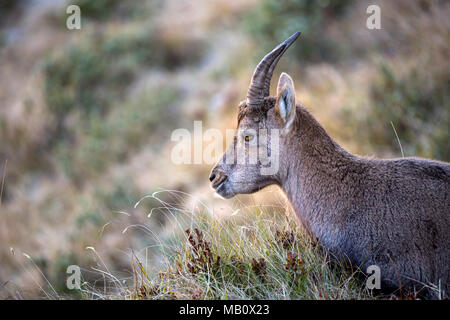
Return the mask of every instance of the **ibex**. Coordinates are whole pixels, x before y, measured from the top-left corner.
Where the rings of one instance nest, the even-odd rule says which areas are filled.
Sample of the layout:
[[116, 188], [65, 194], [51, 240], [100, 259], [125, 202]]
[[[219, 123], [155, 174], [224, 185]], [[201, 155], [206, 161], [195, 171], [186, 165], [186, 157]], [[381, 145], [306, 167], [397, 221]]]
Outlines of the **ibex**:
[[[448, 293], [450, 277], [450, 167], [449, 163], [418, 158], [370, 159], [354, 155], [346, 151], [333, 140], [301, 103], [297, 103], [293, 81], [288, 74], [282, 73], [278, 82], [276, 97], [269, 95], [271, 77], [279, 59], [301, 33], [296, 33], [265, 56], [257, 66], [252, 77], [246, 99], [239, 104], [238, 126], [233, 143], [212, 171], [209, 178], [216, 193], [225, 198], [230, 198], [237, 194], [251, 194], [273, 183], [283, 190], [295, 213], [307, 231], [316, 238], [333, 256], [345, 259], [365, 272], [370, 265], [379, 266], [382, 290], [394, 290], [400, 288], [411, 290], [423, 290], [425, 297], [436, 298], [435, 292]], [[253, 150], [268, 147], [269, 152], [279, 152], [279, 170], [270, 176], [261, 174], [262, 160], [254, 163], [230, 161], [240, 151], [247, 155]], [[273, 149], [270, 138], [262, 146], [258, 134], [263, 129], [270, 131], [276, 129], [279, 133], [278, 151]], [[429, 290], [433, 286], [441, 290]]]

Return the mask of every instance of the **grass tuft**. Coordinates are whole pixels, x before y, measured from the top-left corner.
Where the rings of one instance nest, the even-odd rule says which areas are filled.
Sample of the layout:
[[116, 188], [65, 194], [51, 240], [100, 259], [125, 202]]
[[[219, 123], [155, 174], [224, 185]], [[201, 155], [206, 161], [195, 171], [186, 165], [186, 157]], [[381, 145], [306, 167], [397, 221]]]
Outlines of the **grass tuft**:
[[172, 207], [165, 214], [168, 219], [168, 224], [174, 227], [170, 235], [158, 237], [160, 255], [158, 259], [164, 261], [163, 266], [153, 270], [144, 268], [143, 258], [135, 258], [133, 263], [134, 275], [134, 287], [126, 298], [135, 299], [367, 299], [373, 298], [355, 272], [343, 265], [336, 265], [322, 247], [309, 237], [305, 233], [289, 215], [257, 207], [249, 207], [241, 209], [239, 214], [228, 217], [216, 217], [206, 209], [196, 212], [190, 212]]

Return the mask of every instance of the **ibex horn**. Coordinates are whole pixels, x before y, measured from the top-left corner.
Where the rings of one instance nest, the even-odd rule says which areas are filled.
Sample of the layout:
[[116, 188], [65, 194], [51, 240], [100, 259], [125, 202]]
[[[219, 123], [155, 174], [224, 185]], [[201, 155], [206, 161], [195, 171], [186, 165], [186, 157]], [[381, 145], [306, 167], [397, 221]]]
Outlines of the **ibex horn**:
[[263, 58], [259, 63], [255, 69], [254, 73], [251, 80], [247, 96], [247, 105], [253, 108], [257, 108], [264, 100], [264, 98], [270, 95], [270, 83], [272, 76], [274, 70], [279, 60], [292, 43], [298, 38], [301, 33], [297, 32], [280, 44]]

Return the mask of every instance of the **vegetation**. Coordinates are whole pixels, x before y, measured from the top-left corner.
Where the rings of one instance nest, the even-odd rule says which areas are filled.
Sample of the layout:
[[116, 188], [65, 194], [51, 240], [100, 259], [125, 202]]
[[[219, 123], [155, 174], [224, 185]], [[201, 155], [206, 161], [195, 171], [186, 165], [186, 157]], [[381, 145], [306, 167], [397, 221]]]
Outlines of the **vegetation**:
[[[57, 6], [58, 0], [38, 9], [39, 2], [9, 1], [0, 5], [0, 97], [5, 107], [0, 109], [0, 243], [0, 284], [0, 298], [64, 298], [68, 297], [146, 299], [198, 298], [215, 299], [368, 299], [377, 298], [363, 288], [357, 271], [332, 263], [324, 250], [306, 235], [286, 211], [261, 209], [279, 203], [278, 193], [264, 190], [254, 196], [225, 201], [212, 199], [207, 180], [210, 165], [176, 166], [169, 160], [173, 144], [170, 138], [173, 129], [192, 126], [192, 121], [202, 119], [204, 128], [235, 128], [236, 106], [244, 96], [256, 61], [276, 44], [300, 29], [303, 37], [290, 49], [275, 73], [286, 71], [294, 78], [298, 97], [335, 139], [351, 152], [386, 157], [401, 156], [400, 143], [405, 156], [423, 156], [449, 161], [449, 88], [448, 1], [382, 1], [382, 30], [367, 30], [364, 25], [370, 1], [234, 0], [215, 2], [207, 0], [189, 1], [94, 1], [76, 0], [82, 11], [82, 30], [67, 31], [65, 8]], [[150, 197], [135, 209], [134, 204], [143, 196], [163, 189], [183, 191], [205, 201], [211, 209], [193, 210], [185, 207], [192, 202], [173, 192], [160, 200]], [[81, 265], [85, 284], [80, 292], [65, 287], [66, 267], [72, 264]], [[217, 214], [218, 208], [233, 206], [234, 216]]]
[[[158, 259], [165, 261], [156, 271], [138, 258], [144, 256], [144, 250], [133, 254], [133, 288], [123, 287], [112, 274], [109, 280], [110, 286], [119, 288], [117, 295], [109, 295], [108, 298], [124, 297], [128, 299], [313, 299], [372, 299], [372, 293], [366, 290], [360, 283], [362, 279], [358, 270], [353, 270], [344, 264], [336, 265], [322, 247], [305, 234], [291, 216], [277, 210], [269, 210], [258, 207], [241, 208], [234, 216], [223, 218], [218, 218], [211, 215], [206, 208], [190, 212], [186, 209], [170, 207], [165, 201], [160, 201], [162, 208], [151, 213], [165, 215], [165, 224], [172, 226], [169, 233], [162, 236], [154, 236]], [[92, 288], [84, 288], [84, 294], [93, 294]], [[175, 193], [175, 196], [183, 197], [183, 193]], [[162, 193], [150, 198], [157, 199]]]
[[105, 19], [116, 13], [120, 2], [129, 2], [126, 4], [131, 5], [130, 1], [106, 0], [101, 0], [92, 2], [87, 0], [79, 0], [74, 3], [79, 6], [81, 11], [83, 12], [83, 16], [86, 17], [97, 20], [101, 19]]
[[[172, 113], [164, 112], [173, 107], [174, 102], [177, 101], [177, 92], [175, 88], [166, 87], [160, 89], [143, 92], [128, 102], [123, 104], [120, 109], [115, 109], [105, 117], [100, 115], [90, 116], [87, 124], [75, 129], [79, 142], [74, 149], [68, 150], [65, 141], [59, 142], [56, 155], [68, 176], [73, 178], [78, 182], [90, 177], [100, 174], [106, 169], [108, 164], [125, 160], [133, 151], [137, 151], [143, 142], [150, 143], [152, 135], [165, 132], [163, 124], [171, 126], [175, 121]], [[73, 169], [77, 167], [77, 173]]]
[[[70, 113], [76, 110], [84, 116], [102, 116], [110, 109], [112, 104], [120, 99], [124, 94], [128, 84], [138, 75], [142, 68], [164, 68], [173, 69], [182, 64], [192, 62], [199, 57], [201, 50], [201, 43], [190, 44], [188, 40], [181, 40], [176, 43], [170, 43], [154, 30], [145, 30], [137, 32], [124, 32], [119, 34], [109, 35], [100, 33], [91, 35], [85, 43], [81, 43], [71, 47], [61, 55], [48, 58], [45, 67], [46, 82], [45, 86], [46, 100], [49, 112], [56, 117], [59, 127], [63, 126], [63, 122]], [[195, 46], [196, 50], [189, 50]], [[181, 56], [186, 54], [186, 58]]]
[[273, 43], [278, 43], [280, 39], [285, 39], [300, 29], [302, 32], [302, 45], [294, 46], [290, 52], [302, 61], [332, 61], [338, 59], [341, 55], [341, 47], [339, 42], [326, 32], [329, 23], [342, 16], [348, 6], [352, 4], [353, 0], [337, 1], [318, 1], [296, 0], [281, 1], [271, 0], [262, 0], [255, 9], [249, 13], [245, 20], [245, 27], [255, 42], [262, 45], [258, 47], [258, 51], [265, 54], [267, 51], [272, 50]]

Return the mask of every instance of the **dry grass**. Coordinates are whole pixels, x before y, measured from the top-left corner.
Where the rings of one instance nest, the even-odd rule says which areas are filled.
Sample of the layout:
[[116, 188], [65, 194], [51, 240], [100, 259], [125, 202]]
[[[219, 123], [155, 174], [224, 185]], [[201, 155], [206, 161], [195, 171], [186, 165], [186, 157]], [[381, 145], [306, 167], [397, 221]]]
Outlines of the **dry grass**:
[[[111, 291], [106, 294], [87, 286], [83, 292], [90, 297], [137, 299], [372, 299], [372, 293], [365, 289], [364, 281], [358, 277], [359, 272], [343, 264], [336, 264], [322, 247], [305, 234], [288, 212], [281, 208], [248, 207], [240, 207], [230, 216], [217, 216], [205, 205], [185, 193], [172, 191], [155, 193], [148, 198], [159, 201], [160, 205], [150, 212], [149, 216], [158, 214], [165, 216], [165, 226], [162, 233], [158, 226], [134, 225], [127, 227], [123, 232], [127, 232], [133, 228], [140, 228], [154, 240], [152, 246], [143, 248], [130, 254], [133, 264], [133, 279], [128, 287], [105, 268], [101, 271], [109, 279]], [[191, 203], [190, 208], [176, 206], [173, 202], [161, 199], [165, 193], [170, 193], [171, 197], [178, 202]], [[150, 250], [155, 256], [149, 259], [148, 254]], [[158, 260], [162, 264], [156, 265], [154, 259]]]

